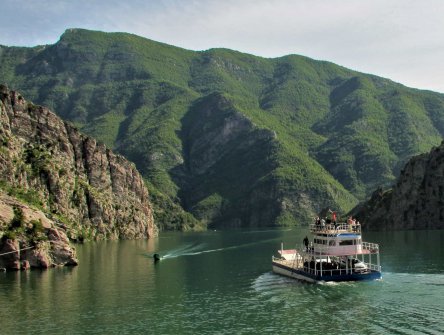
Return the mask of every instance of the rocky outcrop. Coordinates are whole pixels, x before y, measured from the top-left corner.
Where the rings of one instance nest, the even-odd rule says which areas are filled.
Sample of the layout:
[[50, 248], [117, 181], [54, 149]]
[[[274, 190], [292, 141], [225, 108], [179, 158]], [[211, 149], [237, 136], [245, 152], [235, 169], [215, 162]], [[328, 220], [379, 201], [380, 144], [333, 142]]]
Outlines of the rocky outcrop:
[[[95, 140], [82, 134], [73, 126], [63, 121], [48, 109], [28, 102], [17, 92], [9, 91], [7, 87], [0, 85], [0, 188], [10, 195], [41, 210], [41, 221], [47, 230], [47, 238], [51, 248], [59, 250], [50, 263], [64, 262], [70, 257], [69, 252], [60, 241], [90, 239], [147, 238], [157, 234], [157, 229], [153, 221], [152, 209], [144, 182], [134, 165], [121, 156], [114, 153]], [[39, 256], [37, 248], [29, 252], [32, 256], [29, 261], [31, 266], [40, 262], [44, 268], [46, 262]], [[0, 202], [0, 212], [4, 212], [4, 220], [7, 224], [13, 214], [8, 206]], [[45, 225], [45, 219], [53, 223]]]
[[440, 146], [432, 149], [430, 153], [424, 154], [414, 157], [406, 164], [393, 188], [388, 190], [379, 189], [374, 192], [369, 201], [358, 206], [352, 212], [363, 224], [365, 228], [383, 230], [418, 229], [444, 229], [444, 141]]
[[46, 268], [57, 265], [77, 265], [75, 249], [71, 245], [64, 229], [58, 226], [57, 222], [50, 219], [41, 211], [31, 207], [16, 199], [0, 192], [0, 231], [3, 235], [0, 240], [0, 268], [10, 269], [14, 270], [27, 269], [31, 267], [40, 268]]

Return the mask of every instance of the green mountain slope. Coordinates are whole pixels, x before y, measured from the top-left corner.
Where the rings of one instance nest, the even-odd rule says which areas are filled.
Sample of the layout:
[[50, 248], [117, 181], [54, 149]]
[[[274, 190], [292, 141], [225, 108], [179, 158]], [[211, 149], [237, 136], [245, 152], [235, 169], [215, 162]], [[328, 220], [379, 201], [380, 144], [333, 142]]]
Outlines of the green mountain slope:
[[[189, 51], [124, 33], [104, 33], [71, 28], [65, 32], [56, 44], [31, 48], [0, 47], [0, 80], [20, 90], [36, 103], [47, 105], [63, 117], [133, 161], [154, 189], [157, 222], [163, 222], [164, 228], [191, 227], [196, 224], [195, 218], [212, 225], [247, 226], [292, 224], [306, 219], [327, 206], [345, 213], [379, 186], [391, 184], [408, 158], [440, 143], [444, 130], [444, 95], [436, 93], [411, 89], [385, 79], [352, 71], [334, 64], [293, 55], [272, 59], [266, 59], [226, 49], [213, 49], [201, 52]], [[193, 214], [182, 213], [180, 206]]]

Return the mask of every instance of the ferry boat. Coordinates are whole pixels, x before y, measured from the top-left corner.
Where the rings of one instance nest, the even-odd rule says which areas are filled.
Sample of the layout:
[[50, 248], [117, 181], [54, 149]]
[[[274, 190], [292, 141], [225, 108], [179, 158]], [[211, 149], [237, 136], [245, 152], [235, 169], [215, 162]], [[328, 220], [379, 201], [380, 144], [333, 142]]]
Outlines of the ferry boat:
[[311, 241], [306, 237], [303, 244], [295, 249], [284, 250], [282, 243], [279, 257], [272, 256], [272, 264], [273, 272], [289, 277], [313, 283], [322, 281], [329, 282], [373, 280], [382, 278], [378, 244], [366, 242], [362, 241], [361, 227], [360, 224], [354, 224], [342, 223], [337, 225], [331, 224], [314, 224], [310, 225]]

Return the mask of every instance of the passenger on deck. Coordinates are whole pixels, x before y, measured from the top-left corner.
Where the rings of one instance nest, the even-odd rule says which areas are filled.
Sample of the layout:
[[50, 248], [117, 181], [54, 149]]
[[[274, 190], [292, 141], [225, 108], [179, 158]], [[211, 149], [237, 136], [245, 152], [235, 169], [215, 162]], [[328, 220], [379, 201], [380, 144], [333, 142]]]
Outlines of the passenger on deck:
[[331, 212], [331, 221], [334, 225], [335, 229], [337, 228], [337, 215], [336, 211], [333, 211], [329, 209], [330, 210], [328, 210], [330, 214]]
[[306, 251], [308, 251], [308, 249], [309, 241], [307, 235], [303, 240], [303, 243], [305, 247]]

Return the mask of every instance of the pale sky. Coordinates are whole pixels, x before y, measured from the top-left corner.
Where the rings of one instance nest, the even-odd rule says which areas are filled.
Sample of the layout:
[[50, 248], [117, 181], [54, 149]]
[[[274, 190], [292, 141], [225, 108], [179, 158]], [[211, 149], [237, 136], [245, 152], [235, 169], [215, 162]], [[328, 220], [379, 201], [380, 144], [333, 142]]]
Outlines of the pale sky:
[[223, 47], [265, 57], [278, 57], [290, 54], [298, 54], [321, 60], [326, 60], [352, 69], [385, 77], [410, 87], [433, 90], [444, 93], [444, 1], [439, 0], [238, 0], [11, 0], [0, 0], [0, 44], [10, 46], [30, 46], [55, 43], [67, 28], [81, 28], [111, 32], [128, 32], [154, 40], [193, 50], [205, 50], [210, 48]]

